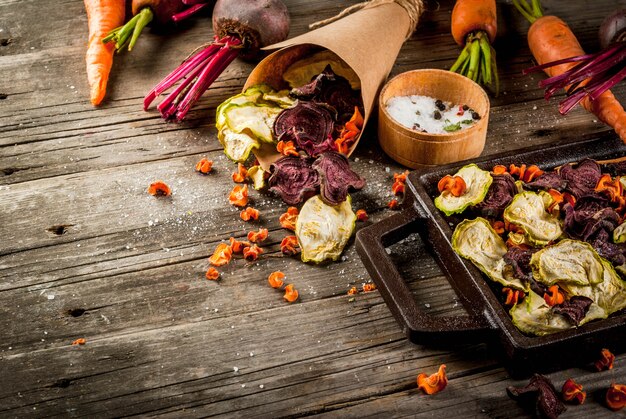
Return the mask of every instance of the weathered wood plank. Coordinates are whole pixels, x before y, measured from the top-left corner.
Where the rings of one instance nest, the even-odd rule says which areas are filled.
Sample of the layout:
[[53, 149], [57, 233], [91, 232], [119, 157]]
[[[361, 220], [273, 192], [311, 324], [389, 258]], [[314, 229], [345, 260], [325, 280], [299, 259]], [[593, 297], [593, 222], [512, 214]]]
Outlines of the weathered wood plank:
[[[83, 61], [86, 20], [81, 1], [0, 1], [0, 40], [0, 69], [0, 94], [0, 249], [0, 370], [6, 384], [0, 387], [0, 410], [4, 416], [119, 416], [124, 415], [280, 417], [313, 415], [340, 417], [392, 416], [511, 417], [525, 414], [503, 391], [513, 383], [485, 345], [465, 345], [451, 350], [408, 344], [378, 293], [358, 294], [353, 302], [344, 294], [350, 286], [369, 281], [351, 243], [342, 261], [326, 266], [303, 265], [294, 259], [269, 258], [251, 265], [239, 260], [226, 267], [220, 284], [203, 280], [208, 252], [220, 241], [251, 229], [226, 202], [233, 165], [222, 156], [212, 123], [215, 106], [240, 88], [253, 64], [239, 62], [228, 69], [184, 125], [163, 124], [155, 113], [141, 110], [142, 95], [192, 49], [212, 36], [208, 18], [188, 21], [175, 38], [148, 31], [132, 54], [117, 56], [107, 103], [96, 111], [88, 103]], [[547, 104], [537, 84], [543, 75], [522, 77], [519, 72], [532, 64], [524, 34], [528, 26], [507, 2], [501, 1], [498, 49], [503, 94], [493, 99], [486, 155], [607, 129], [580, 109], [559, 117], [554, 99]], [[461, 314], [463, 309], [420, 240], [408, 240], [393, 248], [393, 256], [423, 309], [434, 315]], [[426, 13], [416, 34], [404, 46], [391, 75], [414, 68], [450, 66], [459, 50], [449, 36], [449, 15], [453, 1], [446, 1]], [[372, 125], [354, 160], [354, 168], [368, 179], [368, 189], [354, 195], [356, 207], [367, 208], [373, 222], [387, 215], [391, 174], [400, 168], [381, 154]], [[610, 8], [626, 6], [626, 2], [545, 2], [546, 12], [563, 16], [588, 50], [596, 49], [595, 28]], [[292, 36], [306, 31], [308, 22], [332, 16], [353, 2], [288, 0], [292, 18]], [[598, 374], [575, 368], [550, 375], [558, 386], [570, 375], [592, 390], [626, 380], [625, 355], [619, 355], [614, 370]], [[433, 372], [440, 363], [447, 363], [451, 380], [448, 390], [431, 398], [418, 394], [414, 383], [417, 372]], [[285, 206], [253, 191], [254, 205], [263, 211], [263, 226], [271, 229], [269, 251], [275, 255], [283, 232], [276, 221]], [[265, 283], [268, 273], [278, 268], [284, 271], [301, 292], [301, 302], [290, 306]], [[169, 181], [176, 192], [171, 200], [157, 200], [144, 193], [147, 185], [158, 177]], [[569, 408], [568, 417], [602, 417], [612, 415], [593, 397], [584, 406]], [[205, 178], [193, 172], [193, 164], [204, 155], [216, 161], [217, 172]], [[86, 346], [69, 346], [76, 337], [87, 337]], [[626, 85], [614, 89], [618, 97], [626, 100]]]

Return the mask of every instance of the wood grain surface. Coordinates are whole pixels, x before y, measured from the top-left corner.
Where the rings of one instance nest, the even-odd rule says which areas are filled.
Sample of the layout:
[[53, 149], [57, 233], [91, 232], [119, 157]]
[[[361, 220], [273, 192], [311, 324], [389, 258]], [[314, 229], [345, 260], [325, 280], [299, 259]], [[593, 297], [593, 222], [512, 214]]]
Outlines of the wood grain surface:
[[[84, 66], [87, 24], [81, 0], [0, 0], [0, 417], [108, 417], [131, 416], [199, 417], [440, 417], [521, 417], [530, 414], [507, 396], [504, 388], [525, 382], [511, 379], [494, 353], [483, 344], [459, 344], [451, 349], [408, 343], [377, 291], [346, 296], [348, 289], [371, 281], [350, 242], [340, 262], [318, 266], [280, 257], [279, 242], [288, 232], [280, 228], [278, 217], [287, 207], [276, 198], [252, 190], [252, 204], [262, 212], [259, 223], [245, 224], [226, 200], [236, 166], [223, 155], [214, 125], [215, 106], [240, 90], [253, 64], [236, 61], [222, 75], [183, 124], [164, 124], [156, 111], [142, 111], [142, 96], [197, 46], [212, 38], [209, 14], [187, 21], [171, 36], [148, 29], [131, 54], [117, 54], [105, 104], [97, 109], [90, 105]], [[533, 65], [525, 38], [528, 25], [507, 1], [500, 1], [497, 49], [502, 94], [493, 99], [484, 156], [608, 130], [580, 108], [560, 117], [554, 100], [546, 103], [538, 83], [544, 75], [521, 76], [521, 70]], [[433, 315], [463, 314], [462, 308], [421, 238], [412, 236], [389, 249], [420, 304]], [[417, 68], [448, 68], [459, 52], [448, 28], [453, 1], [430, 2], [417, 30], [401, 50], [391, 75]], [[367, 209], [371, 223], [387, 217], [393, 173], [404, 169], [386, 157], [378, 147], [373, 123], [351, 159], [354, 168], [369, 181], [364, 190], [354, 194], [354, 207]], [[599, 391], [613, 382], [626, 383], [626, 355], [618, 355], [614, 370], [598, 373], [584, 365], [549, 375], [558, 387], [571, 376], [590, 391], [585, 405], [569, 407], [564, 417], [615, 417], [600, 401]], [[224, 268], [220, 282], [204, 280], [208, 256], [217, 244], [262, 226], [270, 231], [265, 257], [251, 264], [238, 259]], [[544, 1], [545, 10], [567, 21], [587, 51], [597, 50], [596, 29], [606, 14], [626, 1]], [[309, 23], [332, 16], [355, 1], [288, 0], [293, 36], [305, 32]], [[448, 366], [449, 386], [441, 393], [428, 397], [416, 390], [417, 373], [433, 373], [442, 362]], [[281, 269], [301, 293], [298, 303], [288, 304], [266, 283], [269, 272]], [[145, 193], [148, 185], [161, 178], [174, 189], [171, 198], [157, 199]], [[194, 165], [202, 156], [214, 161], [215, 171], [206, 177], [194, 172]], [[614, 88], [617, 97], [626, 104], [626, 83]], [[76, 338], [86, 338], [86, 345], [70, 345]]]

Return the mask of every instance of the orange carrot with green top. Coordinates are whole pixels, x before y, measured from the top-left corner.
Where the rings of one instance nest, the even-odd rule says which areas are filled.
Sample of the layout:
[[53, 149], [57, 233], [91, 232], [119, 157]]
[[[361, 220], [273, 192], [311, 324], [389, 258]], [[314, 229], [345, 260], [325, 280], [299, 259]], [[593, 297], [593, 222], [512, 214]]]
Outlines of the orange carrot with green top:
[[451, 31], [454, 39], [459, 45], [464, 47], [458, 58], [451, 68], [451, 71], [457, 72], [479, 83], [487, 85], [495, 84], [495, 92], [497, 96], [499, 85], [495, 55], [495, 51], [491, 45], [496, 37], [497, 29], [496, 0], [457, 0], [453, 9], [451, 19]]
[[[551, 77], [558, 77], [578, 64], [574, 62], [565, 62], [570, 58], [585, 54], [576, 37], [566, 23], [557, 17], [553, 16], [544, 16], [539, 0], [513, 0], [514, 6], [532, 23], [528, 33], [528, 41], [529, 47], [535, 59], [540, 66], [547, 63], [559, 62], [542, 69]], [[575, 101], [577, 97], [569, 96], [573, 99], [570, 104], [569, 98], [564, 101], [565, 107], [561, 109], [561, 113], [565, 113], [579, 101], [584, 108], [595, 115], [600, 120], [613, 128], [623, 141], [626, 142], [626, 113], [620, 103], [608, 89], [595, 98], [585, 97], [581, 100]], [[588, 79], [576, 83], [576, 88], [584, 86], [588, 83]]]
[[125, 4], [124, 0], [84, 0], [85, 8], [87, 12], [89, 31], [88, 49], [86, 55], [86, 65], [88, 80], [90, 88], [90, 99], [92, 104], [96, 106], [100, 104], [105, 96], [107, 83], [113, 60], [114, 46], [110, 44], [105, 44], [101, 41], [110, 31], [124, 24]]

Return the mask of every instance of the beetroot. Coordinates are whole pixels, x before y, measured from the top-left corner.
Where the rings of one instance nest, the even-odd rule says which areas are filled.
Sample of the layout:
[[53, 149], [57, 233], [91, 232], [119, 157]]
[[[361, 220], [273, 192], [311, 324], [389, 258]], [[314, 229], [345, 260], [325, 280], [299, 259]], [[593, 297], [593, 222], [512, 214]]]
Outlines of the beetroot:
[[311, 165], [311, 159], [308, 158], [287, 156], [280, 159], [270, 166], [271, 177], [267, 180], [271, 191], [280, 195], [284, 202], [290, 205], [295, 205], [309, 198], [317, 193], [319, 186], [319, 177], [318, 173]]
[[361, 177], [351, 169], [347, 158], [343, 155], [333, 151], [322, 153], [313, 164], [313, 168], [317, 170], [321, 179], [321, 197], [324, 202], [330, 205], [337, 205], [346, 200], [349, 189], [358, 190], [362, 189], [365, 185], [365, 179]]
[[279, 114], [274, 124], [274, 132], [279, 140], [292, 141], [296, 144], [297, 148], [303, 150], [311, 157], [315, 157], [321, 153], [333, 149], [334, 145], [332, 138], [332, 134], [334, 127], [333, 117], [330, 111], [322, 105], [309, 102], [299, 101], [294, 107], [286, 109]]
[[[180, 83], [157, 108], [165, 120], [182, 121], [190, 109], [229, 64], [238, 56], [248, 59], [258, 57], [263, 46], [284, 40], [288, 34], [290, 22], [287, 7], [279, 0], [249, 0], [244, 2], [233, 0], [217, 0], [213, 10], [213, 18], [214, 42], [196, 52], [187, 59], [148, 93], [144, 99], [144, 111], [148, 108], [155, 98], [178, 82]], [[190, 3], [195, 0], [186, 0]]]
[[337, 113], [339, 121], [344, 122], [350, 118], [354, 112], [355, 107], [360, 107], [361, 103], [359, 93], [353, 90], [348, 80], [335, 74], [329, 64], [324, 70], [309, 83], [291, 91], [291, 95], [297, 98], [325, 104], [331, 106]]

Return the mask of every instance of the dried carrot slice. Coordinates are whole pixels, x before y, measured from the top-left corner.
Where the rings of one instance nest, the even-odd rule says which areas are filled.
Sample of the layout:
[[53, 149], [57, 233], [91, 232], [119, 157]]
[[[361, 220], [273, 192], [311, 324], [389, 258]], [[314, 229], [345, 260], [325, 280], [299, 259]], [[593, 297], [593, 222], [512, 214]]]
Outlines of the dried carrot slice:
[[569, 378], [563, 385], [561, 393], [564, 401], [569, 402], [575, 404], [583, 404], [586, 398], [586, 392], [582, 391], [583, 386], [575, 382], [573, 379]]
[[506, 294], [506, 298], [504, 303], [506, 307], [511, 307], [515, 305], [525, 297], [525, 293], [523, 291], [517, 290], [512, 289], [508, 287], [504, 287], [503, 289], [502, 287], [502, 292]]
[[368, 216], [367, 212], [363, 209], [358, 209], [355, 214], [358, 221], [363, 222], [364, 222], [368, 220]]
[[230, 240], [230, 245], [232, 253], [239, 254], [239, 253], [243, 253], [243, 249], [246, 247], [250, 246], [250, 243], [236, 240], [236, 239], [232, 237], [228, 240]]
[[355, 105], [355, 110], [350, 120], [345, 125], [341, 131], [339, 137], [334, 141], [338, 152], [347, 155], [349, 151], [362, 129], [364, 122], [363, 118], [358, 108]]
[[295, 231], [295, 227], [297, 219], [299, 212], [296, 207], [289, 207], [286, 212], [279, 217], [279, 221], [282, 227], [291, 231]]
[[277, 289], [283, 286], [284, 282], [282, 279], [285, 278], [285, 274], [283, 272], [279, 271], [275, 271], [270, 274], [268, 278], [268, 281], [271, 287]]
[[86, 339], [84, 338], [79, 338], [75, 340], [70, 344], [74, 346], [77, 345], [85, 345], [86, 343]]
[[620, 410], [626, 406], [626, 385], [622, 384], [612, 384], [607, 391], [605, 398], [606, 403], [609, 408], [614, 411]]
[[496, 221], [491, 221], [490, 223], [495, 232], [499, 235], [500, 235], [504, 234], [505, 230], [505, 224], [503, 221], [499, 220], [494, 220]]
[[278, 152], [285, 156], [299, 156], [299, 154], [297, 150], [293, 141], [284, 141], [282, 140], [278, 142], [276, 147]]
[[255, 243], [259, 243], [264, 241], [268, 236], [268, 229], [262, 228], [256, 232], [252, 231], [248, 232], [247, 237], [250, 242]]
[[397, 196], [402, 195], [405, 193], [405, 183], [396, 181], [392, 186], [392, 190], [393, 194]]
[[219, 272], [213, 267], [209, 267], [209, 268], [206, 273], [205, 276], [207, 280], [218, 280], [220, 276]]
[[299, 294], [297, 290], [295, 289], [293, 284], [288, 284], [285, 288], [285, 293], [283, 297], [284, 299], [290, 303], [294, 302], [299, 298]]
[[439, 192], [444, 193], [442, 192], [447, 191], [456, 197], [462, 196], [465, 192], [467, 187], [465, 182], [463, 178], [459, 176], [455, 176], [445, 175], [438, 183], [438, 188]]
[[609, 196], [613, 202], [618, 202], [620, 197], [623, 193], [623, 187], [617, 176], [614, 181], [610, 174], [603, 174], [599, 180], [595, 188], [595, 192], [606, 192]]
[[417, 377], [418, 388], [425, 392], [426, 394], [431, 395], [436, 393], [442, 390], [446, 387], [448, 381], [445, 370], [447, 365], [442, 364], [439, 368], [437, 373], [428, 376], [424, 373], [420, 373]]
[[377, 288], [375, 284], [371, 283], [365, 283], [362, 288], [364, 293], [370, 292], [376, 290]]
[[539, 167], [535, 165], [532, 165], [525, 169], [522, 179], [522, 180], [527, 183], [531, 182], [536, 178], [544, 174], [544, 173]]
[[196, 164], [195, 169], [196, 171], [203, 174], [207, 174], [212, 171], [212, 168], [213, 162], [205, 158], [203, 158]]
[[169, 186], [165, 183], [164, 182], [159, 180], [151, 184], [148, 189], [148, 193], [151, 195], [156, 196], [170, 196], [171, 194], [171, 190]]
[[601, 358], [593, 364], [597, 371], [609, 370], [613, 368], [615, 357], [610, 350], [605, 348], [601, 350]]
[[240, 216], [241, 220], [248, 221], [253, 220], [255, 221], [259, 219], [259, 215], [260, 213], [258, 210], [251, 207], [248, 207], [244, 209], [246, 210], [241, 211]]
[[549, 287], [548, 292], [544, 293], [544, 299], [546, 303], [550, 306], [558, 305], [564, 303], [564, 298], [563, 294], [559, 290], [558, 285], [554, 285]]
[[387, 205], [388, 208], [394, 210], [398, 208], [399, 206], [399, 204], [397, 200], [396, 199], [392, 199]]
[[357, 287], [354, 286], [352, 287], [348, 290], [347, 295], [354, 295], [358, 293], [358, 291]]
[[492, 172], [493, 173], [497, 175], [507, 173], [508, 171], [505, 165], [497, 165], [493, 167]]
[[517, 176], [521, 181], [524, 177], [524, 175], [526, 170], [526, 166], [527, 165], [523, 164], [520, 166], [516, 166], [515, 164], [511, 164], [509, 167], [509, 173], [513, 176]]
[[252, 246], [244, 247], [243, 251], [243, 255], [246, 260], [250, 261], [254, 261], [258, 259], [259, 255], [263, 253], [263, 249], [258, 246], [259, 245], [254, 244], [250, 245]]
[[395, 183], [396, 182], [400, 182], [405, 183], [408, 175], [409, 173], [408, 169], [407, 171], [406, 171], [402, 173], [394, 173], [393, 178]]
[[238, 164], [238, 170], [232, 174], [232, 180], [237, 183], [244, 183], [246, 180], [248, 171], [247, 170], [243, 164], [239, 163]]
[[243, 185], [236, 185], [231, 192], [229, 196], [229, 200], [230, 204], [236, 206], [241, 207], [245, 207], [248, 202], [248, 188], [245, 184]]
[[290, 236], [287, 236], [283, 238], [280, 245], [281, 251], [284, 255], [291, 256], [300, 252], [297, 247], [298, 245], [297, 237], [293, 235]]
[[220, 243], [216, 248], [213, 254], [209, 259], [210, 264], [219, 267], [229, 263], [232, 257], [232, 250], [230, 246], [224, 243]]

